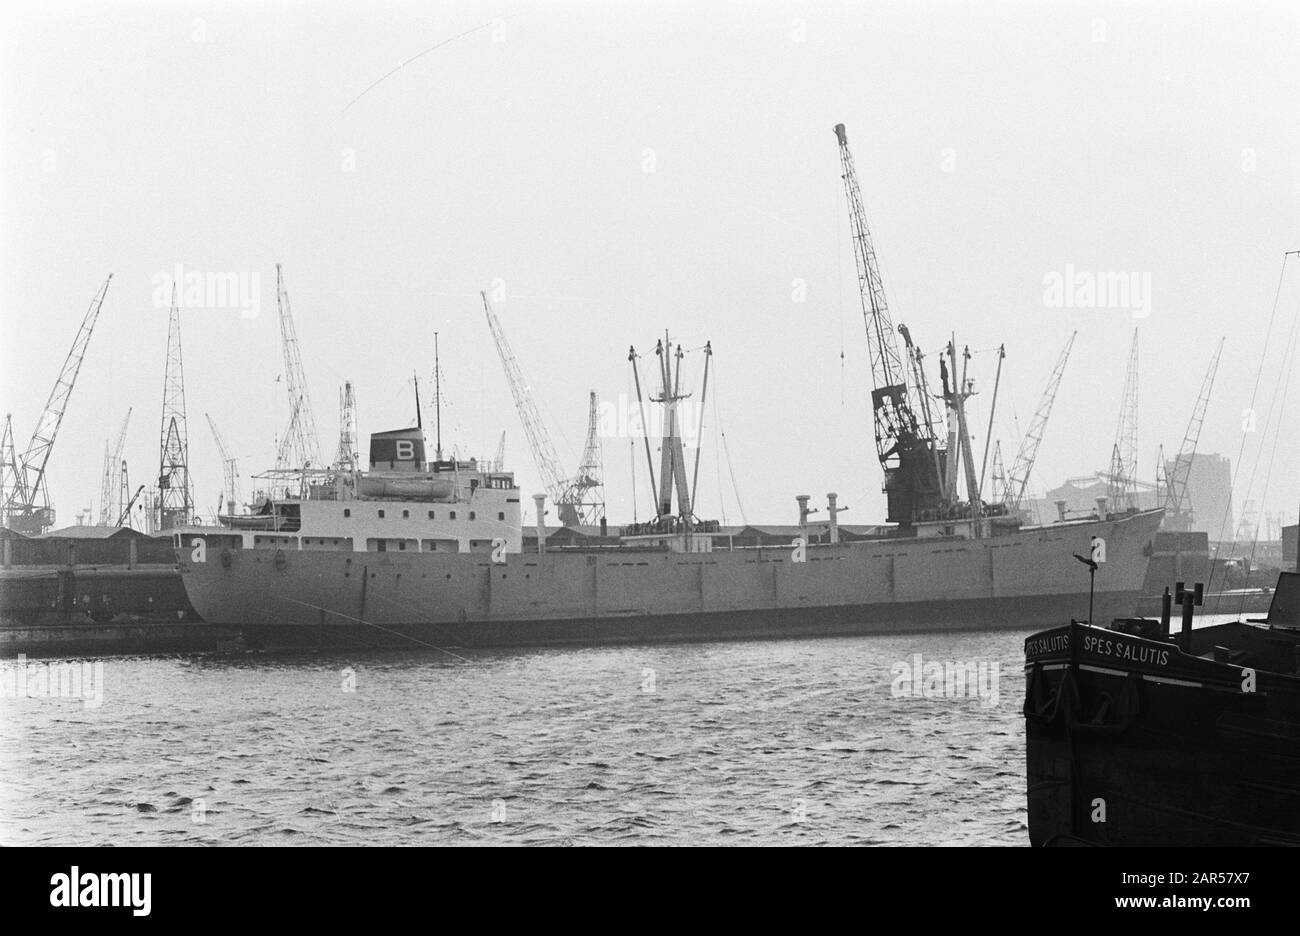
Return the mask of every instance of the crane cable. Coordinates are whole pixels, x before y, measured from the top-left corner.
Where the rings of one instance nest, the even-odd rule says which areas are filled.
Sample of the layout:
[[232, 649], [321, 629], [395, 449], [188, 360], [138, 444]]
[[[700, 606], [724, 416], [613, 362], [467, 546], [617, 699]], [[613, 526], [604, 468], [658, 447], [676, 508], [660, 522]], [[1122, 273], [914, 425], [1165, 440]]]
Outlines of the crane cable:
[[[1275, 293], [1275, 297], [1266, 331], [1263, 347], [1268, 348], [1275, 321], [1288, 260], [1292, 252], [1285, 253]], [[1212, 583], [1222, 544], [1223, 531], [1226, 526], [1231, 508], [1230, 498], [1221, 519], [1213, 557], [1211, 559], [1207, 585]], [[1247, 430], [1243, 432], [1237, 458], [1234, 464], [1230, 484], [1230, 491], [1235, 489], [1248, 434]], [[1256, 368], [1256, 377], [1248, 411], [1253, 413], [1263, 372], [1263, 367]], [[1232, 558], [1231, 552], [1228, 558]]]
[[[734, 466], [730, 455], [725, 432], [718, 410], [718, 368], [715, 360], [713, 365], [715, 390], [714, 397], [715, 420], [717, 423], [732, 486], [732, 491], [741, 517], [742, 525], [748, 525], [745, 511], [741, 501], [734, 471]], [[720, 485], [720, 501], [722, 500]]]

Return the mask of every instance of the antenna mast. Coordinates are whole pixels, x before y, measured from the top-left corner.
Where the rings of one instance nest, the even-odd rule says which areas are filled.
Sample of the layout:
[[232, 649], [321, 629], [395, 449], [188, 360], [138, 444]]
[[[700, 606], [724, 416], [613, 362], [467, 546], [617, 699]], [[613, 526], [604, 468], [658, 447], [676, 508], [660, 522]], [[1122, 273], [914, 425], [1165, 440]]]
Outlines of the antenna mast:
[[441, 404], [440, 379], [439, 336], [435, 331], [435, 404], [436, 426], [436, 461], [442, 461], [441, 434]]

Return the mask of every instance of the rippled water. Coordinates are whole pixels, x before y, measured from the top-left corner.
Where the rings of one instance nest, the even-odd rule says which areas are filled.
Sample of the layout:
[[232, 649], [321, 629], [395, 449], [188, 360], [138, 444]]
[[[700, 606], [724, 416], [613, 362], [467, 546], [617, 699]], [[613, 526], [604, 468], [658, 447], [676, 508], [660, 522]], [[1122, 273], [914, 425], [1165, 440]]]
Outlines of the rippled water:
[[[1024, 632], [486, 652], [277, 656], [250, 655], [104, 659], [102, 705], [93, 709], [74, 699], [4, 698], [0, 727], [0, 842], [7, 844], [1026, 844], [1022, 702]], [[894, 696], [891, 665], [921, 660], [998, 663], [998, 699]]]

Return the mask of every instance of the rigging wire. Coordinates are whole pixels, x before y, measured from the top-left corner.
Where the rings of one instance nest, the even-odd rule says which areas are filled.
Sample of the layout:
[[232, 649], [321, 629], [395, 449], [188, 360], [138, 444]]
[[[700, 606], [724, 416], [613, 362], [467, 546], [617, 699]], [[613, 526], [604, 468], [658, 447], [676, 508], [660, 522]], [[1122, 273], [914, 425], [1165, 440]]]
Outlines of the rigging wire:
[[[1274, 326], [1287, 264], [1291, 253], [1287, 252], [1284, 256], [1282, 267], [1277, 286], [1263, 345], [1266, 353]], [[1230, 498], [1222, 516], [1216, 541], [1214, 553], [1211, 559], [1207, 584], [1212, 583], [1222, 544], [1223, 533], [1226, 526], [1231, 508]], [[1241, 442], [1230, 480], [1230, 491], [1236, 489], [1237, 476], [1241, 468], [1241, 461], [1249, 433], [1243, 429]], [[1249, 411], [1254, 411], [1263, 370], [1262, 366], [1256, 369], [1256, 377], [1251, 397]], [[1231, 558], [1235, 550], [1235, 545], [1227, 558]]]
[[[719, 510], [722, 524], [727, 526], [724, 491], [722, 485], [721, 468], [722, 460], [715, 452], [714, 458], [719, 500]], [[716, 394], [716, 385], [713, 403], [715, 420], [714, 420], [716, 426], [718, 423], [718, 416]]]
[[373, 89], [409, 64], [440, 48], [491, 26], [499, 20], [493, 19], [435, 44], [403, 61], [368, 86], [345, 106], [341, 114], [346, 114], [348, 110]]
[[[743, 525], [748, 525], [745, 511], [739, 493], [734, 472], [734, 465], [730, 455], [724, 426], [719, 416], [717, 420], [723, 449], [726, 459], [733, 490], [733, 494]], [[714, 394], [715, 406], [717, 408], [717, 399], [719, 395], [717, 388], [719, 380], [716, 360], [713, 365], [715, 390]]]
[[[1280, 374], [1281, 400], [1276, 399], [1278, 388], [1274, 388], [1274, 398], [1271, 402], [1263, 433], [1260, 440], [1260, 451], [1252, 467], [1251, 479], [1246, 492], [1247, 499], [1253, 489], [1255, 476], [1274, 409], [1274, 403], [1277, 403], [1277, 424], [1274, 430], [1273, 444], [1265, 472], [1264, 482], [1260, 494], [1261, 503], [1265, 503], [1275, 461], [1277, 445], [1282, 434], [1281, 429], [1293, 368], [1291, 364], [1295, 356], [1297, 341], [1300, 336], [1300, 303], [1298, 301], [1291, 335], [1284, 349], [1282, 363], [1282, 373], [1284, 380]], [[1259, 538], [1259, 525], [1256, 523], [1253, 533], [1247, 568], [1247, 575], [1253, 564]], [[1243, 592], [1239, 616], [1244, 612], [1245, 596]]]

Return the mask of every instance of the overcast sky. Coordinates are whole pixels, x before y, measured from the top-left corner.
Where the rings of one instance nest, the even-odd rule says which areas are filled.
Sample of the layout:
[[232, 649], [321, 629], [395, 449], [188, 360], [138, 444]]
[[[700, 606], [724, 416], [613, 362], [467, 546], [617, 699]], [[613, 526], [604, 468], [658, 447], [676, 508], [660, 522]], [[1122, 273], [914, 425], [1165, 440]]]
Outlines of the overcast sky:
[[[324, 451], [336, 448], [338, 385], [355, 381], [362, 435], [412, 422], [411, 374], [432, 375], [434, 331], [440, 334], [445, 380], [444, 441], [464, 455], [491, 455], [505, 429], [507, 458], [528, 494], [541, 488], [477, 295], [496, 287], [499, 313], [568, 472], [577, 468], [590, 389], [613, 404], [632, 395], [627, 346], [649, 353], [664, 328], [688, 348], [714, 345], [698, 509], [701, 516], [793, 523], [796, 494], [838, 491], [853, 523], [884, 520], [869, 408], [871, 380], [833, 125], [846, 123], [893, 312], [926, 351], [939, 351], [951, 333], [974, 350], [972, 424], [982, 447], [998, 344], [1007, 346], [995, 432], [1010, 462], [1065, 340], [1079, 332], [1030, 488], [1040, 490], [1108, 466], [1132, 328], [1140, 331], [1140, 476], [1153, 480], [1158, 445], [1177, 450], [1215, 341], [1228, 338], [1199, 450], [1244, 458], [1233, 499], [1295, 520], [1300, 488], [1300, 379], [1281, 402], [1300, 315], [1300, 257], [1282, 258], [1300, 247], [1300, 7], [1293, 3], [513, 3], [113, 4], [16, 2], [0, 12], [0, 310], [3, 346], [0, 398], [22, 446], [32, 431], [89, 300], [110, 271], [115, 276], [50, 464], [49, 479], [61, 526], [98, 501], [104, 443], [134, 406], [126, 452], [133, 487], [156, 478], [167, 315], [154, 301], [155, 281], [174, 272], [230, 273], [259, 286], [258, 307], [185, 308], [183, 334], [192, 470], [201, 511], [216, 506], [222, 471], [203, 413], [213, 417], [239, 460], [244, 489], [268, 466], [289, 415], [275, 307], [275, 262], [284, 264]], [[1061, 307], [1046, 287], [1066, 273], [1135, 275], [1151, 294], [1127, 308]], [[641, 520], [649, 509], [643, 457], [626, 437], [604, 440], [610, 519], [631, 520], [633, 456]], [[1241, 431], [1254, 398], [1255, 430]], [[698, 352], [686, 372], [698, 386]]]

